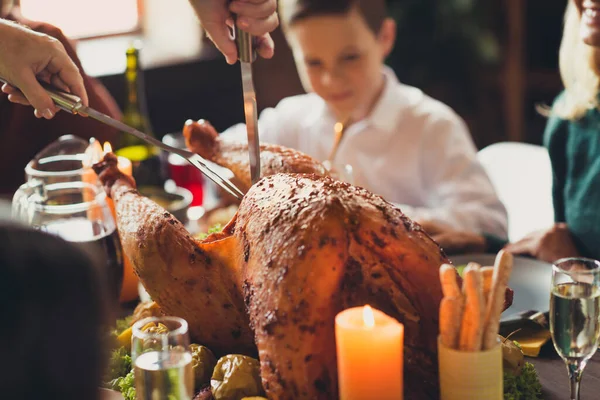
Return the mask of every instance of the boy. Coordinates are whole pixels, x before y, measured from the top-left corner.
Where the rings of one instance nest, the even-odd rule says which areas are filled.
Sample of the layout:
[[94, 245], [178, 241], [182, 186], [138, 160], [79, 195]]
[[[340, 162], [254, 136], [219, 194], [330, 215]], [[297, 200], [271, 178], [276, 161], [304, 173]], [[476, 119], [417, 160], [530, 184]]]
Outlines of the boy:
[[[483, 169], [476, 159], [476, 150], [464, 122], [447, 106], [423, 94], [419, 89], [399, 83], [393, 71], [383, 64], [393, 47], [395, 39], [395, 22], [386, 16], [385, 0], [280, 0], [280, 14], [283, 28], [292, 50], [304, 86], [308, 94], [283, 99], [274, 109], [267, 109], [260, 115], [259, 128], [261, 142], [278, 144], [297, 149], [321, 161], [328, 159], [334, 143], [334, 124], [343, 121], [345, 129], [335, 157], [335, 165], [351, 165], [353, 170], [352, 179], [354, 184], [364, 187], [398, 206], [403, 212], [416, 221], [442, 223], [473, 232], [483, 232], [507, 237], [507, 215]], [[239, 124], [225, 131], [224, 136], [239, 139], [246, 137], [245, 125]]]

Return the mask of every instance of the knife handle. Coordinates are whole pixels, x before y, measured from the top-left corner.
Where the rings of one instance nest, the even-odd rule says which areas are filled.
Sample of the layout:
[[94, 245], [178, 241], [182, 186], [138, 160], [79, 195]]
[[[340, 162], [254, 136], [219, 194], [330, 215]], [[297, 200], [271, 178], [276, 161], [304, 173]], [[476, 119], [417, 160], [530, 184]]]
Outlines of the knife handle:
[[251, 63], [255, 61], [257, 56], [254, 47], [253, 38], [251, 34], [242, 30], [236, 26], [235, 31], [235, 38], [238, 51], [239, 59], [242, 63], [243, 62]]
[[[43, 81], [38, 81], [56, 105], [63, 110], [64, 110], [75, 115], [83, 105], [80, 98], [78, 96], [64, 92], [47, 83]], [[0, 82], [12, 85], [11, 83], [4, 79], [5, 78], [0, 77]]]
[[78, 110], [83, 106], [83, 104], [78, 96], [62, 91], [51, 85], [45, 82], [40, 81], [41, 86], [43, 87], [50, 97], [59, 108], [73, 114], [77, 114]]
[[[235, 40], [238, 51], [238, 57], [241, 62], [251, 63], [256, 60], [257, 56], [255, 49], [255, 43], [254, 39], [250, 33], [244, 31], [237, 26], [237, 14], [232, 14], [235, 26], [234, 30], [230, 30], [231, 35], [233, 40]], [[229, 0], [229, 4], [230, 2], [233, 0]]]

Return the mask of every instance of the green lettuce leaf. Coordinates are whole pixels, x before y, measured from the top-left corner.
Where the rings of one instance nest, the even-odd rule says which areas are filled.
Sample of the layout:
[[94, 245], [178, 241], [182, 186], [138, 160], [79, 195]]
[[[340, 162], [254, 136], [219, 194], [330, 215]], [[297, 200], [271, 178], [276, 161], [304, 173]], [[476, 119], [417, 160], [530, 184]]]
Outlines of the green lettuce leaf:
[[533, 364], [526, 362], [520, 375], [516, 376], [509, 372], [504, 372], [504, 400], [536, 400], [541, 399], [541, 392], [542, 388], [538, 378], [538, 376]]

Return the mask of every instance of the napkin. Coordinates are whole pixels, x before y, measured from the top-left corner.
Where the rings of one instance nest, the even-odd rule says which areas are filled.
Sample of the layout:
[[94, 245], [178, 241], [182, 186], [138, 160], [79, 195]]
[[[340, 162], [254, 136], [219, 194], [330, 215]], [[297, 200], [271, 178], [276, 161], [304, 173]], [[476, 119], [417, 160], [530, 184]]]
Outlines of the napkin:
[[510, 339], [518, 342], [525, 356], [534, 357], [538, 356], [543, 346], [551, 340], [551, 334], [548, 328], [548, 314], [534, 311], [526, 311], [512, 316], [502, 321], [500, 329], [500, 334], [505, 337], [510, 336]]

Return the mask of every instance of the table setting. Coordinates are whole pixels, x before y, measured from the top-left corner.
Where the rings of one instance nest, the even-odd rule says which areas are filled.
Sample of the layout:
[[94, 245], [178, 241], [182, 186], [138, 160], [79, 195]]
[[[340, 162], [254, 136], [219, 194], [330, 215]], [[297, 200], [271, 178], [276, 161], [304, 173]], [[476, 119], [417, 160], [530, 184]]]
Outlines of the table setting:
[[[506, 253], [461, 256], [449, 259], [427, 233], [391, 204], [352, 183], [352, 166], [334, 166], [335, 148], [326, 166], [297, 151], [259, 143], [255, 100], [248, 60], [242, 66], [249, 143], [226, 146], [218, 139], [193, 130], [195, 122], [185, 123], [185, 138], [199, 145], [199, 152], [173, 147], [88, 108], [71, 95], [45, 88], [65, 111], [92, 117], [181, 157], [241, 203], [227, 225], [198, 240], [186, 228], [185, 216], [150, 192], [136, 187], [130, 161], [114, 154], [109, 144], [89, 143], [73, 137], [63, 138], [42, 151], [26, 168], [26, 181], [13, 198], [13, 215], [23, 223], [77, 244], [102, 262], [113, 305], [136, 299], [140, 282], [150, 301], [138, 304], [132, 315], [111, 332], [112, 351], [102, 396], [107, 399], [203, 399], [228, 400], [272, 398], [409, 399], [517, 399], [592, 398], [600, 378], [597, 349], [600, 344], [600, 262], [582, 258], [564, 259], [548, 264]], [[345, 126], [335, 124], [337, 148]], [[231, 171], [234, 178], [222, 174], [212, 163]]]
[[[447, 350], [442, 343], [446, 334], [442, 316], [444, 306], [440, 304], [440, 330], [438, 349], [440, 359], [439, 370], [442, 387], [441, 399], [465, 398], [469, 393], [480, 398], [531, 398], [554, 399], [569, 398], [569, 380], [564, 367], [565, 363], [555, 352], [551, 339], [544, 344], [536, 357], [524, 357], [518, 345], [514, 345], [511, 337], [499, 336], [493, 343], [494, 351], [471, 351]], [[403, 360], [404, 325], [381, 311], [366, 305], [342, 310], [335, 318], [335, 334], [340, 398], [348, 399], [381, 398], [425, 398], [412, 396], [404, 391], [403, 374]], [[592, 398], [599, 376], [600, 360], [597, 355], [590, 359], [581, 388], [581, 398]], [[530, 392], [519, 389], [503, 387], [507, 383], [517, 386], [519, 381], [508, 378], [505, 373], [519, 369], [525, 382], [535, 385], [537, 392]], [[591, 270], [584, 270], [583, 276], [596, 275], [599, 271], [596, 263], [592, 262]], [[561, 265], [552, 267], [557, 271], [552, 281], [561, 282]], [[440, 276], [454, 270], [453, 266], [447, 265], [440, 270]], [[521, 353], [517, 369], [514, 359], [514, 351]], [[498, 319], [498, 329], [502, 332], [502, 325], [508, 318]], [[571, 264], [581, 264], [580, 260], [570, 260]], [[508, 397], [506, 390], [513, 390], [510, 395], [515, 397]], [[485, 394], [476, 394], [478, 390], [485, 390]], [[257, 389], [256, 393], [264, 396], [264, 392]], [[448, 383], [442, 382], [449, 373]], [[482, 278], [482, 288], [488, 286]], [[214, 397], [219, 398], [244, 398], [240, 397]], [[455, 334], [460, 335], [460, 326]], [[470, 269], [477, 264], [472, 262]], [[596, 337], [596, 348], [599, 343]]]
[[[138, 278], [144, 283], [144, 270], [135, 271], [125, 249], [123, 232], [117, 235], [119, 205], [102, 190], [102, 170], [91, 166], [109, 158], [111, 149], [94, 141], [89, 143], [73, 137], [66, 137], [44, 150], [26, 168], [27, 181], [13, 197], [13, 214], [27, 224], [85, 246], [87, 235], [98, 244], [89, 253], [102, 254], [113, 302], [123, 301], [128, 269], [135, 280], [135, 293], [128, 297], [137, 297]], [[337, 310], [331, 321], [335, 329], [336, 376], [340, 399], [360, 399], [375, 395], [379, 398], [436, 398], [429, 394], [414, 394], [406, 375], [405, 354], [416, 350], [405, 346], [405, 334], [415, 327], [413, 319], [421, 318], [409, 307], [399, 315], [388, 315], [389, 305], [376, 297], [373, 302]], [[579, 298], [581, 293], [559, 289], [571, 275], [560, 263], [553, 265], [515, 255], [504, 286], [513, 292], [510, 307], [498, 316], [498, 325], [493, 332], [511, 343], [515, 340], [533, 368], [526, 371], [541, 385], [536, 398], [566, 398], [570, 390], [564, 364], [552, 348], [552, 323], [557, 319], [550, 311], [550, 297]], [[211, 355], [201, 387], [191, 383], [190, 360], [182, 369], [180, 383], [174, 386], [151, 373], [137, 378], [135, 345], [136, 337], [145, 335], [143, 328], [149, 324], [147, 320], [140, 328], [139, 322], [119, 333], [120, 340], [127, 346], [132, 368], [126, 375], [115, 378], [111, 387], [125, 392], [101, 389], [103, 398], [128, 398], [127, 391], [157, 390], [161, 393], [170, 390], [178, 390], [177, 398], [216, 398], [229, 399], [268, 395], [260, 381], [262, 371], [256, 358], [244, 355], [244, 351], [225, 354], [222, 348], [244, 349], [239, 346], [225, 343], [220, 349], [222, 340], [211, 340], [218, 358], [202, 343], [189, 344], [196, 334], [189, 335], [188, 318], [180, 318], [179, 313], [164, 311], [150, 318], [175, 318], [185, 334], [178, 345], [158, 336], [172, 332], [164, 322], [153, 321], [167, 331], [151, 332], [171, 361], [173, 348], [202, 348]], [[465, 351], [444, 346], [440, 340], [444, 335], [442, 330], [436, 345], [439, 361], [431, 367], [440, 385], [442, 399], [460, 398], [469, 394], [488, 398], [505, 398], [503, 368], [504, 347], [499, 340], [494, 350]], [[591, 357], [598, 345], [597, 327], [587, 324], [581, 331], [589, 333], [590, 343], [584, 351], [562, 346], [563, 358], [574, 351], [581, 355], [571, 378], [576, 392], [583, 364], [588, 363], [581, 388], [582, 398], [592, 395], [594, 384], [600, 379], [598, 371], [598, 356]], [[500, 256], [493, 254], [469, 254], [453, 257], [451, 270], [469, 274], [481, 268], [481, 276], [493, 277]], [[591, 261], [579, 274], [586, 285], [591, 287], [582, 293], [592, 299], [587, 307], [597, 316], [598, 265]], [[231, 389], [216, 378], [237, 370], [243, 376], [253, 376], [251, 388]], [[461, 388], [458, 375], [443, 379], [450, 372], [471, 376], [474, 382], [486, 382], [484, 390], [495, 390], [494, 394], [477, 395], [479, 389], [472, 387]], [[114, 167], [121, 179], [131, 180], [131, 166], [126, 160], [114, 156]], [[165, 203], [157, 204], [148, 193], [141, 192], [140, 196], [153, 202], [146, 211], [164, 213]], [[217, 230], [204, 238], [208, 244], [226, 237], [227, 229]], [[149, 290], [148, 300], [161, 298], [153, 284], [146, 282]], [[225, 310], [220, 306], [202, 314], [216, 316]], [[158, 357], [151, 365], [172, 365]], [[465, 365], [473, 368], [457, 370], [454, 365]], [[221, 268], [228, 268], [228, 261], [221, 259]], [[186, 354], [178, 359], [192, 360]], [[373, 277], [384, 272], [370, 272]], [[385, 365], [385, 375], [378, 368]], [[129, 374], [129, 387], [124, 383]], [[59, 229], [62, 225], [70, 227], [65, 230]], [[191, 332], [198, 332], [194, 324]], [[146, 395], [137, 398], [153, 398]], [[207, 263], [211, 256], [205, 255]]]

